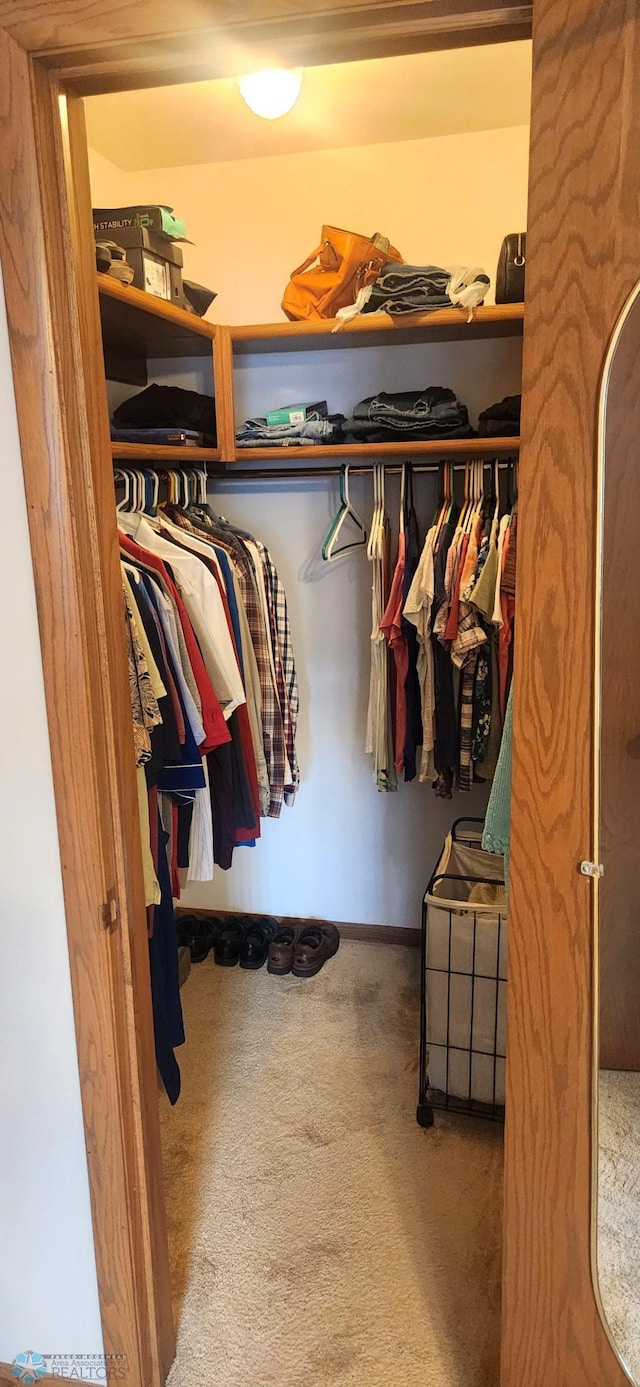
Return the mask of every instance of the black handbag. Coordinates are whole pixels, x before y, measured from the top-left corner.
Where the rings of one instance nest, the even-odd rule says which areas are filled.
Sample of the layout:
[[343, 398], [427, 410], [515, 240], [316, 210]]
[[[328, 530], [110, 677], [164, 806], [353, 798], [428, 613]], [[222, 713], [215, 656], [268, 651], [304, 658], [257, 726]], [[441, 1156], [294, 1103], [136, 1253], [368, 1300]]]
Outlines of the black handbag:
[[523, 302], [525, 297], [526, 241], [526, 233], [510, 233], [503, 241], [497, 266], [495, 304]]
[[208, 308], [216, 297], [217, 293], [195, 282], [183, 278], [184, 307], [186, 311], [193, 313], [203, 318]]

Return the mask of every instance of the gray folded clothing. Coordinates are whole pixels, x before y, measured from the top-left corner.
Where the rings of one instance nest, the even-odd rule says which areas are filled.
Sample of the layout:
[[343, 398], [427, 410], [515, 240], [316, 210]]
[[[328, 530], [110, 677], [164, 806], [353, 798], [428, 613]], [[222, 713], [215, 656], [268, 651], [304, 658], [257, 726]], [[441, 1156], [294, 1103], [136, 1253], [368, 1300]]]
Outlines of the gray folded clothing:
[[390, 261], [383, 269], [374, 285], [364, 312], [386, 312], [392, 314], [412, 313], [453, 306], [446, 291], [450, 276], [447, 271], [436, 266], [399, 265]]
[[[433, 265], [417, 266], [390, 262], [384, 266], [373, 287], [372, 292], [363, 312], [385, 312], [393, 316], [418, 313], [453, 307], [454, 303], [447, 292], [451, 281], [451, 271]], [[486, 284], [487, 291], [490, 283], [489, 277], [482, 273], [477, 273], [475, 279], [478, 284]]]
[[466, 407], [458, 400], [453, 391], [442, 387], [428, 387], [420, 391], [382, 392], [361, 401], [355, 406], [352, 418], [344, 423], [344, 432], [361, 441], [379, 442], [406, 439], [423, 440], [453, 437], [471, 437], [473, 432], [470, 426]]

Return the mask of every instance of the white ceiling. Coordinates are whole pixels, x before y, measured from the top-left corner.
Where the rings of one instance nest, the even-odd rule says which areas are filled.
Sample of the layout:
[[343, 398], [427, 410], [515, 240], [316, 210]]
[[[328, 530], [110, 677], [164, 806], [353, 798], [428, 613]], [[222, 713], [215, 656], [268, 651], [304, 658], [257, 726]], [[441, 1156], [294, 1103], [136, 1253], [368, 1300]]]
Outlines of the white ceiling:
[[[414, 139], [528, 124], [531, 77], [531, 44], [525, 41], [311, 68], [305, 71], [301, 94], [294, 110], [280, 120], [266, 121], [252, 114], [242, 99], [233, 78], [93, 97], [86, 100], [89, 145], [124, 171], [201, 164]], [[481, 171], [461, 170], [461, 179], [480, 175]]]

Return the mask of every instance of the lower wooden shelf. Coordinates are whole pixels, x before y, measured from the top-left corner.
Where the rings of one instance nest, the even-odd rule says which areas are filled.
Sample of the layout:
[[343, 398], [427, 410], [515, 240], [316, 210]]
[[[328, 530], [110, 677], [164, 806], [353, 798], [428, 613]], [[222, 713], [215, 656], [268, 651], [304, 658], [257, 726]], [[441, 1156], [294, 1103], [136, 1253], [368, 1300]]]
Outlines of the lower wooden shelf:
[[406, 458], [426, 455], [438, 458], [455, 457], [464, 459], [487, 458], [516, 454], [520, 449], [520, 437], [497, 438], [447, 439], [442, 440], [369, 444], [310, 445], [258, 448], [237, 448], [233, 457], [223, 457], [221, 448], [210, 448], [124, 443], [111, 443], [113, 462], [147, 463], [178, 462], [184, 467], [199, 467], [206, 463], [223, 462], [229, 464], [287, 460], [292, 463], [329, 457], [346, 459], [369, 458], [380, 460], [393, 457]]
[[379, 443], [323, 445], [309, 445], [257, 448], [236, 448], [235, 461], [281, 460], [286, 457], [291, 460], [313, 457], [370, 457], [380, 459], [387, 457], [405, 457], [427, 455], [442, 457], [455, 456], [467, 458], [491, 457], [519, 452], [520, 437], [450, 439], [427, 441], [415, 441]]
[[194, 447], [125, 443], [112, 443], [112, 457], [114, 461], [144, 462], [167, 462], [180, 461], [184, 467], [197, 467], [208, 462], [217, 462], [221, 460], [221, 450], [217, 448]]

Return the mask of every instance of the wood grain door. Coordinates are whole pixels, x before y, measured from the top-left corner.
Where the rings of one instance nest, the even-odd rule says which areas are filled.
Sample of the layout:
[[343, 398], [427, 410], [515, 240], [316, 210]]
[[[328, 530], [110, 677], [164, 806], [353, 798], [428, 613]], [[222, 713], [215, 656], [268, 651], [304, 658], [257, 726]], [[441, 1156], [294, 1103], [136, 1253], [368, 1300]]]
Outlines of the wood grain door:
[[502, 1387], [607, 1387], [627, 1381], [600, 1319], [591, 1270], [595, 997], [593, 913], [596, 882], [580, 874], [579, 863], [594, 856], [594, 799], [595, 552], [597, 517], [597, 410], [600, 376], [612, 328], [640, 270], [640, 0], [535, 0], [534, 57], [521, 466], [512, 825], [512, 871]]

